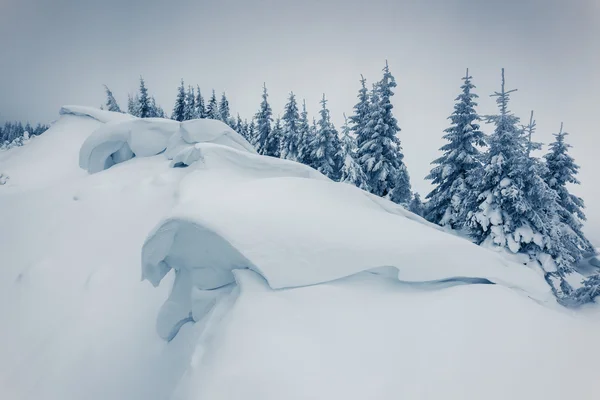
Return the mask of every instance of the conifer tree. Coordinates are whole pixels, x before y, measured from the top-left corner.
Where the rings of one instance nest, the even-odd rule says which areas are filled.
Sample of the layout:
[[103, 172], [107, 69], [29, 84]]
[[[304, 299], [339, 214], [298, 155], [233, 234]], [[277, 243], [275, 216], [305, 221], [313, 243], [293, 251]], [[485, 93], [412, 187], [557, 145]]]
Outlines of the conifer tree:
[[144, 79], [140, 76], [140, 93], [138, 103], [138, 110], [140, 118], [146, 118], [150, 117], [151, 110], [150, 105], [150, 100], [148, 95], [148, 91], [145, 85]]
[[519, 119], [508, 110], [510, 95], [514, 90], [505, 90], [504, 69], [502, 69], [502, 82], [501, 91], [493, 94], [499, 107], [499, 114], [487, 117], [488, 121], [494, 123], [496, 129], [489, 137], [489, 149], [483, 158], [484, 167], [480, 170], [474, 170], [469, 178], [473, 186], [474, 203], [475, 207], [467, 214], [470, 233], [478, 244], [487, 243], [506, 248], [514, 253], [525, 253], [538, 260], [544, 252], [553, 257], [561, 273], [570, 269], [573, 259], [563, 244], [558, 227], [556, 195], [538, 174], [538, 169], [527, 155], [527, 141], [521, 129], [517, 127]]
[[426, 217], [429, 221], [443, 226], [447, 225], [452, 228], [458, 228], [462, 226], [465, 213], [464, 202], [467, 195], [472, 189], [466, 179], [472, 170], [480, 166], [481, 154], [476, 146], [485, 146], [484, 134], [480, 129], [478, 122], [480, 118], [475, 109], [478, 96], [471, 91], [475, 88], [471, 81], [468, 71], [463, 79], [462, 92], [455, 100], [454, 111], [450, 117], [451, 126], [443, 131], [447, 133], [443, 137], [448, 142], [439, 149], [444, 152], [441, 157], [432, 162], [435, 166], [426, 178], [431, 180], [435, 188], [426, 196], [428, 203]]
[[184, 108], [183, 115], [183, 120], [190, 120], [195, 119], [196, 115], [196, 109], [194, 89], [190, 86], [188, 86], [188, 90], [185, 96]]
[[305, 100], [303, 100], [303, 106], [302, 111], [300, 115], [298, 126], [298, 136], [299, 140], [298, 149], [298, 161], [307, 165], [311, 165], [310, 158], [310, 154], [311, 152], [309, 147], [310, 137], [310, 125], [309, 123]]
[[164, 110], [158, 105], [156, 103], [154, 96], [151, 96], [149, 101], [150, 107], [150, 112], [149, 117], [167, 118], [166, 117]]
[[392, 112], [391, 96], [395, 93], [391, 90], [397, 86], [386, 61], [386, 65], [383, 70], [384, 74], [382, 80], [373, 87], [370, 103], [369, 117], [362, 131], [358, 132], [359, 145], [358, 152], [358, 161], [367, 177], [369, 188], [373, 194], [384, 197], [389, 196], [391, 200], [400, 204], [407, 204], [410, 200], [410, 180], [403, 162], [403, 155], [400, 141], [397, 136], [400, 129]]
[[215, 92], [213, 88], [212, 95], [207, 106], [207, 118], [212, 119], [218, 120], [222, 120], [222, 118], [218, 105]]
[[181, 81], [181, 85], [179, 86], [175, 104], [171, 118], [172, 119], [178, 121], [184, 121], [185, 117], [186, 96], [185, 91], [183, 78]]
[[275, 157], [281, 157], [281, 147], [283, 132], [283, 127], [281, 123], [281, 118], [277, 117], [273, 126], [271, 133], [267, 139], [267, 147], [269, 150], [269, 155]]
[[128, 113], [133, 116], [139, 117], [139, 96], [136, 95], [135, 98], [128, 94]]
[[105, 85], [104, 85], [107, 97], [106, 105], [106, 109], [109, 111], [114, 112], [121, 112], [121, 110], [116, 101], [112, 93], [109, 88]]
[[341, 146], [337, 132], [331, 121], [326, 99], [324, 94], [321, 103], [320, 118], [318, 122], [318, 128], [315, 135], [312, 139], [311, 147], [311, 151], [312, 166], [320, 172], [333, 180], [339, 180], [342, 160], [340, 156], [341, 152]]
[[253, 145], [256, 150], [257, 148], [257, 132], [256, 125], [254, 119], [252, 119], [248, 125], [247, 123], [246, 133], [246, 137], [249, 142]]
[[356, 148], [357, 148], [355, 139], [350, 135], [350, 128], [348, 124], [348, 119], [344, 113], [344, 124], [342, 127], [342, 152], [343, 162], [340, 175], [340, 182], [352, 184], [364, 190], [368, 190], [368, 187], [366, 177], [360, 165], [356, 161]]
[[295, 161], [299, 161], [300, 157], [301, 136], [300, 127], [300, 117], [294, 93], [292, 91], [289, 96], [288, 102], [285, 107], [283, 118], [283, 129], [282, 140], [281, 157], [287, 159]]
[[361, 81], [360, 79], [361, 87], [358, 93], [358, 102], [354, 107], [354, 114], [350, 117], [351, 129], [356, 136], [356, 141], [359, 149], [368, 138], [368, 134], [366, 128], [372, 109], [369, 100], [369, 94], [366, 85], [366, 80], [361, 74]]
[[561, 123], [560, 131], [554, 135], [555, 141], [549, 145], [549, 151], [544, 157], [546, 161], [546, 166], [544, 179], [548, 186], [556, 192], [558, 196], [558, 213], [561, 222], [567, 226], [564, 230], [565, 236], [572, 245], [575, 258], [579, 259], [576, 248], [580, 252], [593, 252], [594, 248], [582, 231], [582, 222], [587, 219], [583, 211], [585, 207], [583, 199], [570, 193], [566, 184], [580, 184], [579, 180], [575, 177], [578, 173], [579, 167], [568, 153], [568, 149], [572, 146], [566, 143], [565, 139], [568, 133], [563, 131], [563, 124]]
[[202, 97], [200, 89], [198, 84], [197, 89], [196, 102], [195, 100], [197, 111], [196, 109], [196, 114], [197, 118], [202, 119], [206, 118], [207, 114], [205, 106], [204, 98]]
[[232, 121], [228, 100], [225, 93], [223, 91], [219, 105], [219, 109], [221, 116], [221, 120], [227, 124], [231, 126], [233, 125], [233, 119]]
[[415, 192], [409, 205], [409, 211], [410, 211], [420, 216], [423, 216], [425, 210], [419, 194]]
[[279, 152], [279, 143], [269, 139], [272, 135], [272, 129], [271, 125], [272, 119], [272, 110], [268, 102], [268, 95], [266, 86], [264, 83], [263, 88], [262, 101], [259, 110], [256, 115], [256, 129], [255, 146], [259, 154], [274, 156]]

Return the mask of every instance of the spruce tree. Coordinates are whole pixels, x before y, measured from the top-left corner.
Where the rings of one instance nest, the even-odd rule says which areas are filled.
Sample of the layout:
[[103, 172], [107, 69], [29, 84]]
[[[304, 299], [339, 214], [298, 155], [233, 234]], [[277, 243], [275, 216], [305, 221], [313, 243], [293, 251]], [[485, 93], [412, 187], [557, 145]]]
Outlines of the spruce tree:
[[269, 139], [272, 135], [272, 129], [271, 125], [272, 119], [272, 110], [268, 102], [268, 95], [266, 86], [264, 83], [263, 88], [262, 100], [260, 108], [255, 117], [256, 121], [256, 127], [255, 146], [259, 154], [264, 155], [269, 155], [273, 156], [279, 152], [279, 143], [275, 143], [274, 141]]
[[112, 93], [109, 88], [105, 85], [104, 85], [107, 97], [106, 105], [106, 109], [109, 111], [114, 112], [121, 112], [121, 110], [116, 101]]
[[419, 193], [414, 193], [414, 194], [411, 201], [409, 205], [409, 211], [410, 211], [417, 215], [422, 216], [424, 215], [425, 209], [420, 197]]
[[473, 187], [473, 205], [468, 206], [472, 209], [467, 215], [470, 234], [478, 244], [487, 243], [506, 248], [514, 253], [525, 253], [538, 260], [543, 253], [549, 254], [554, 258], [561, 273], [568, 270], [573, 261], [572, 257], [563, 245], [558, 227], [556, 195], [538, 174], [538, 168], [527, 155], [527, 141], [521, 129], [517, 127], [519, 119], [507, 109], [511, 94], [516, 90], [505, 90], [504, 68], [502, 71], [502, 82], [501, 91], [493, 94], [499, 107], [499, 115], [487, 116], [487, 120], [495, 125], [494, 131], [489, 137], [489, 149], [483, 158], [483, 168], [479, 170], [472, 170], [469, 180]]
[[138, 108], [139, 103], [138, 98], [137, 94], [135, 98], [134, 98], [130, 95], [132, 94], [128, 94], [128, 113], [133, 116], [139, 117], [139, 106]]
[[549, 151], [544, 157], [546, 161], [546, 166], [544, 179], [548, 186], [556, 192], [558, 196], [558, 203], [559, 207], [558, 212], [561, 222], [566, 225], [564, 232], [566, 237], [574, 247], [575, 257], [578, 260], [576, 249], [580, 249], [580, 252], [593, 252], [594, 248], [582, 231], [582, 222], [587, 219], [583, 211], [585, 207], [583, 199], [570, 193], [566, 184], [580, 184], [579, 180], [575, 177], [578, 173], [579, 167], [568, 153], [568, 149], [573, 146], [566, 143], [565, 139], [568, 133], [563, 131], [563, 124], [561, 123], [560, 131], [554, 135], [555, 141], [549, 145]]
[[359, 149], [368, 138], [368, 134], [366, 128], [372, 109], [369, 100], [369, 94], [366, 85], [366, 80], [361, 74], [361, 81], [360, 79], [361, 87], [358, 93], [358, 102], [354, 107], [354, 114], [349, 118], [351, 123], [351, 129], [356, 136], [356, 141]]
[[207, 114], [205, 106], [204, 98], [202, 97], [200, 89], [198, 84], [197, 89], [196, 102], [196, 109], [197, 107], [196, 114], [197, 118], [202, 119], [206, 118]]
[[196, 115], [196, 109], [194, 89], [190, 86], [188, 86], [188, 90], [185, 96], [184, 108], [183, 115], [183, 120], [190, 120], [195, 119]]
[[373, 194], [384, 197], [389, 196], [391, 200], [400, 204], [407, 204], [410, 200], [410, 180], [403, 162], [403, 155], [400, 141], [397, 136], [400, 129], [392, 112], [391, 98], [394, 94], [392, 89], [397, 86], [386, 62], [383, 78], [378, 84], [373, 86], [371, 98], [369, 115], [366, 124], [358, 134], [359, 143], [358, 154], [358, 161], [367, 177], [369, 188]]
[[281, 157], [281, 147], [283, 132], [283, 127], [281, 123], [281, 118], [277, 117], [273, 126], [271, 133], [267, 139], [267, 145], [266, 145], [269, 150], [269, 155], [275, 157]]
[[303, 100], [303, 106], [302, 111], [300, 115], [298, 126], [298, 136], [299, 140], [298, 149], [298, 161], [307, 165], [311, 165], [310, 160], [310, 154], [311, 152], [309, 147], [310, 137], [310, 125], [309, 123], [305, 100]]
[[140, 76], [140, 93], [138, 101], [138, 110], [140, 118], [146, 118], [150, 117], [151, 109], [150, 104], [150, 100], [148, 95], [148, 91], [145, 85], [144, 79]]
[[181, 81], [181, 85], [179, 86], [175, 104], [171, 118], [172, 119], [180, 122], [185, 120], [185, 115], [186, 97], [183, 78]]
[[285, 107], [283, 118], [283, 131], [282, 140], [281, 157], [287, 159], [295, 161], [299, 161], [300, 159], [301, 134], [300, 129], [300, 117], [294, 93], [292, 91], [289, 96], [288, 102]]
[[256, 150], [257, 148], [257, 132], [256, 125], [254, 119], [252, 119], [248, 125], [247, 123], [246, 134], [246, 139], [253, 145]]
[[218, 105], [215, 92], [213, 88], [212, 95], [207, 106], [207, 118], [212, 119], [218, 120], [222, 120], [222, 118]]
[[348, 124], [348, 120], [344, 113], [344, 124], [342, 127], [342, 154], [343, 162], [340, 175], [340, 181], [354, 185], [364, 190], [368, 190], [368, 187], [366, 177], [360, 165], [356, 161], [356, 148], [357, 148], [355, 139], [350, 135], [350, 128]]
[[311, 152], [312, 166], [320, 172], [333, 180], [339, 180], [342, 161], [340, 156], [341, 152], [341, 146], [337, 132], [331, 121], [326, 99], [324, 94], [321, 103], [320, 118], [318, 122], [318, 128], [316, 134], [312, 139], [311, 148]]
[[427, 177], [435, 187], [426, 197], [428, 202], [426, 217], [430, 222], [459, 229], [462, 225], [465, 212], [463, 208], [466, 196], [472, 189], [466, 179], [472, 170], [480, 166], [481, 154], [476, 146], [485, 146], [484, 134], [480, 129], [478, 122], [480, 118], [475, 109], [478, 96], [471, 91], [476, 87], [471, 83], [468, 68], [461, 87], [462, 92], [455, 100], [454, 111], [449, 118], [452, 126], [444, 130], [447, 143], [439, 149], [444, 152], [441, 157], [431, 163], [435, 165]]
[[219, 105], [219, 109], [221, 116], [221, 120], [232, 127], [233, 123], [230, 112], [229, 103], [225, 93], [223, 91]]

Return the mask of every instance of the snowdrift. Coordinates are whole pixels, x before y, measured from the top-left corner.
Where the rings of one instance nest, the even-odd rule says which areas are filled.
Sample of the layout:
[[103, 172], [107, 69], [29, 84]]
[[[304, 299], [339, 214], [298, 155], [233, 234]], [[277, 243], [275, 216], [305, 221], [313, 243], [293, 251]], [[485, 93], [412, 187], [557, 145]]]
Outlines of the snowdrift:
[[[443, 398], [597, 398], [594, 362], [600, 355], [594, 340], [600, 332], [597, 309], [565, 310], [556, 304], [540, 273], [444, 232], [394, 204], [344, 184], [334, 183], [308, 166], [256, 154], [242, 138], [219, 123], [198, 120], [184, 123], [161, 120], [141, 121], [130, 116], [69, 105], [46, 133], [28, 145], [0, 153], [0, 170], [11, 177], [0, 189], [0, 318], [5, 328], [0, 330], [0, 398], [19, 399], [106, 400], [279, 399], [336, 398], [352, 399]], [[140, 280], [140, 257], [143, 276], [158, 288]]]

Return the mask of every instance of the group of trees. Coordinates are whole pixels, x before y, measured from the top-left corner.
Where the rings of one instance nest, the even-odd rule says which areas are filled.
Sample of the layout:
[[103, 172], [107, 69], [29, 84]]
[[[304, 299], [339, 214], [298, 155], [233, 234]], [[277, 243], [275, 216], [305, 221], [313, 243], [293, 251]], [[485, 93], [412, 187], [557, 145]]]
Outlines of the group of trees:
[[[444, 138], [448, 142], [440, 149], [444, 154], [432, 163], [434, 167], [426, 178], [432, 181], [434, 188], [427, 196], [428, 201], [424, 204], [424, 215], [430, 222], [467, 232], [476, 243], [504, 247], [510, 252], [525, 254], [532, 260], [540, 263], [550, 275], [560, 278], [573, 271], [573, 267], [585, 254], [593, 252], [594, 248], [582, 232], [582, 223], [585, 219], [583, 200], [569, 192], [567, 184], [580, 184], [576, 177], [579, 168], [568, 153], [569, 146], [565, 140], [567, 134], [562, 125], [543, 160], [533, 156], [532, 151], [542, 147], [531, 140], [536, 127], [532, 112], [529, 123], [524, 126], [519, 124], [520, 120], [508, 108], [511, 93], [517, 90], [506, 90], [503, 69], [501, 90], [493, 94], [499, 109], [497, 114], [484, 117], [479, 116], [476, 110], [477, 95], [472, 91], [475, 87], [467, 70], [461, 93], [456, 99], [454, 111], [450, 117], [451, 125], [445, 132]], [[478, 123], [482, 119], [494, 126], [494, 131], [488, 136], [484, 135]], [[562, 279], [561, 290], [567, 296], [570, 291], [568, 284]], [[552, 267], [548, 266], [550, 256]]]
[[5, 122], [4, 126], [0, 126], [0, 149], [6, 149], [23, 145], [26, 141], [35, 136], [39, 136], [48, 129], [47, 125], [38, 124], [34, 127], [28, 123], [24, 125], [20, 122]]

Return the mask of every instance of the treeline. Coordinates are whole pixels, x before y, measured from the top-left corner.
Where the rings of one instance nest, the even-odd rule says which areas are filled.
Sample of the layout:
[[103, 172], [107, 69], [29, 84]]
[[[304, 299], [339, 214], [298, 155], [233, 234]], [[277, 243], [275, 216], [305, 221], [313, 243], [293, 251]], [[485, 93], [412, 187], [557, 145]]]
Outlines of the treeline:
[[[341, 136], [332, 123], [324, 94], [317, 118], [309, 119], [305, 102], [299, 102], [292, 91], [280, 117], [274, 119], [265, 85], [258, 111], [250, 120], [232, 117], [225, 92], [217, 99], [214, 89], [206, 105], [199, 88], [180, 84], [171, 118], [180, 121], [198, 118], [210, 118], [224, 121], [253, 144], [259, 154], [287, 159], [307, 164], [334, 180], [348, 183], [402, 205], [432, 222], [462, 232], [479, 245], [501, 247], [514, 254], [519, 254], [525, 263], [535, 263], [545, 271], [547, 280], [562, 304], [578, 304], [590, 301], [600, 293], [600, 277], [596, 276], [587, 280], [582, 288], [574, 290], [564, 278], [584, 256], [595, 251], [581, 229], [585, 218], [583, 200], [569, 192], [567, 184], [580, 184], [576, 177], [579, 167], [568, 153], [569, 145], [562, 124], [546, 154], [540, 159], [533, 154], [542, 147], [533, 140], [537, 128], [532, 113], [526, 125], [508, 108], [511, 94], [516, 90], [506, 90], [503, 69], [500, 90], [494, 93], [498, 108], [498, 114], [486, 116], [478, 115], [475, 88], [467, 70], [450, 119], [451, 123], [443, 137], [447, 143], [441, 148], [442, 156], [432, 162], [433, 167], [426, 179], [431, 180], [434, 188], [423, 203], [418, 193], [413, 193], [398, 134], [400, 129], [392, 111], [391, 100], [396, 83], [386, 62], [381, 79], [369, 87], [362, 76], [353, 112], [341, 128]], [[140, 93], [134, 97], [130, 96], [129, 112], [140, 117], [165, 115], [149, 95], [141, 78]], [[107, 109], [119, 110], [108, 89]], [[481, 122], [492, 125], [493, 131], [489, 136], [482, 133]]]
[[[38, 124], [34, 127], [28, 123], [24, 125], [20, 122], [5, 122], [4, 126], [0, 126], [0, 149], [4, 149], [12, 147], [15, 145], [21, 145], [25, 139], [25, 141], [34, 136], [39, 136], [49, 128], [48, 125]], [[16, 143], [21, 142], [21, 144]]]

